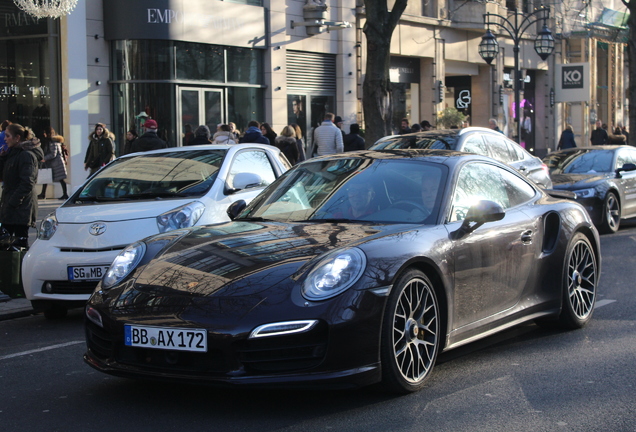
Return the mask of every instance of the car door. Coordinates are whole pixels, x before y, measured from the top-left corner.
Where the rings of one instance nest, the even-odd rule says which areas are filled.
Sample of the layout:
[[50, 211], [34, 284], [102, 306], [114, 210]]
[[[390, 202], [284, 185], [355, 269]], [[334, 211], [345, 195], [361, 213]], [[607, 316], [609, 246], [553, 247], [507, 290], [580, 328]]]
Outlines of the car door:
[[473, 162], [462, 167], [457, 178], [446, 226], [449, 235], [459, 229], [470, 206], [481, 200], [490, 200], [500, 204], [505, 211], [505, 217], [499, 221], [486, 223], [469, 234], [453, 240], [452, 251], [455, 281], [453, 308], [453, 331], [459, 331], [463, 326], [479, 327], [478, 322], [490, 318], [487, 322], [495, 321], [498, 314], [515, 306], [521, 297], [533, 266], [536, 246], [533, 222], [523, 211], [523, 206], [536, 196], [536, 190], [526, 182], [513, 173], [495, 165], [484, 162]]
[[[623, 192], [622, 213], [623, 218], [632, 216], [636, 214], [636, 171], [625, 171], [621, 173], [621, 178], [616, 180], [621, 187]], [[636, 149], [623, 148], [623, 149], [618, 150], [616, 168], [620, 168], [627, 163], [632, 163], [636, 164]]]

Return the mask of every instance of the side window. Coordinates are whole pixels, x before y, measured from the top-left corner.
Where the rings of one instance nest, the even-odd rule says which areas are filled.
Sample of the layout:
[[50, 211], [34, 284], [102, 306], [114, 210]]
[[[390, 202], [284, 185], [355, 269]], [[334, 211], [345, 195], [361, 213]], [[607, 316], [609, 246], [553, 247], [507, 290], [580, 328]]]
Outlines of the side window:
[[463, 147], [463, 151], [477, 154], [485, 156], [490, 156], [488, 149], [481, 136], [474, 134], [468, 137], [467, 137]]
[[276, 178], [275, 172], [267, 155], [264, 151], [258, 150], [246, 150], [237, 154], [232, 162], [228, 177], [228, 183], [232, 186], [234, 177], [239, 173], [254, 173], [259, 175], [262, 179], [259, 186], [266, 186], [273, 182]]
[[506, 163], [510, 163], [514, 161], [514, 160], [509, 151], [505, 140], [501, 137], [492, 136], [488, 135], [484, 135], [484, 138], [489, 148], [491, 153], [491, 157], [502, 162]]
[[616, 169], [621, 168], [625, 163], [629, 163], [627, 152], [623, 151], [619, 151], [617, 156]]
[[461, 168], [453, 197], [451, 214], [449, 219], [451, 222], [463, 220], [470, 207], [479, 201], [484, 200], [494, 201], [506, 209], [523, 203], [535, 196], [535, 189], [524, 180], [509, 172], [493, 165], [478, 163], [471, 163]]
[[509, 152], [512, 158], [512, 161], [519, 161], [524, 159], [525, 155], [522, 149], [517, 143], [507, 140], [505, 140], [506, 145], [507, 144]]

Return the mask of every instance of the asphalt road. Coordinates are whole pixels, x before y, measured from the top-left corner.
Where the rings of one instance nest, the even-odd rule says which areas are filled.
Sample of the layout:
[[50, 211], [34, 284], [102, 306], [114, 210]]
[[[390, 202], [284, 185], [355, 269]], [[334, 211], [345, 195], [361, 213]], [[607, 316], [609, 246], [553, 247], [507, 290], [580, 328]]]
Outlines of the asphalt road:
[[442, 355], [426, 387], [418, 393], [405, 396], [388, 395], [376, 387], [347, 391], [237, 390], [130, 380], [112, 377], [97, 372], [82, 362], [84, 347], [81, 311], [73, 311], [65, 321], [51, 322], [40, 315], [0, 322], [0, 430], [5, 431], [182, 431], [513, 431], [636, 431], [636, 318], [636, 298], [634, 294], [636, 275], [636, 223], [614, 234], [602, 237], [603, 268], [599, 290], [598, 305], [591, 323], [582, 330], [567, 332], [541, 330], [534, 325], [522, 326]]

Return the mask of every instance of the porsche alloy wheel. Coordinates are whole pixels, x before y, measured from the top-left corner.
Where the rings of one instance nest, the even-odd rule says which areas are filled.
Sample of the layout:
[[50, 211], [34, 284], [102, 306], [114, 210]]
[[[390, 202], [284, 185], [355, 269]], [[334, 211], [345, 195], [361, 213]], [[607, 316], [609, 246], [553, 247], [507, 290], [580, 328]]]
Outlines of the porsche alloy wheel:
[[614, 233], [619, 230], [621, 215], [620, 204], [615, 194], [609, 191], [604, 201], [603, 210], [603, 217], [601, 229], [602, 233]]
[[597, 270], [597, 263], [594, 251], [588, 239], [583, 234], [579, 233], [573, 237], [566, 257], [563, 296], [563, 304], [560, 321], [564, 327], [573, 329], [583, 327], [591, 318], [595, 304], [598, 275]]
[[406, 393], [419, 390], [430, 375], [436, 359], [440, 343], [440, 319], [438, 303], [435, 292], [429, 280], [422, 272], [412, 269], [399, 278], [393, 288], [386, 307], [383, 331], [382, 350], [383, 379], [386, 386], [390, 389], [397, 392]]

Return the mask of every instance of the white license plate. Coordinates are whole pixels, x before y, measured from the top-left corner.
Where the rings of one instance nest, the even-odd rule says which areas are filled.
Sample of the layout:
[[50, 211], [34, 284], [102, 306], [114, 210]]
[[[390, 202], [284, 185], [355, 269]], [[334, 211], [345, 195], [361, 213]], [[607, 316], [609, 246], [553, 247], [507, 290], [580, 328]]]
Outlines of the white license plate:
[[207, 352], [207, 332], [203, 329], [167, 328], [148, 326], [143, 326], [125, 325], [125, 345], [128, 346], [170, 350], [190, 351], [199, 352]]
[[106, 272], [110, 266], [107, 265], [101, 265], [97, 266], [67, 266], [68, 281], [89, 281], [100, 280]]

